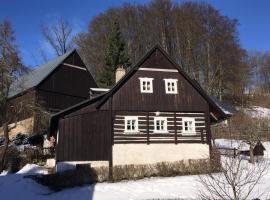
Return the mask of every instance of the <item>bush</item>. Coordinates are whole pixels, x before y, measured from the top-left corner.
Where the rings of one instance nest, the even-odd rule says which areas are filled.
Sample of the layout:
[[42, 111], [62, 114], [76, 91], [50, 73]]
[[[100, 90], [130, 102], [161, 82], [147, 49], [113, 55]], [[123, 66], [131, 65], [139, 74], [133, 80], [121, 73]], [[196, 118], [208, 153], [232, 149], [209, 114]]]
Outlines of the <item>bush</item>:
[[154, 164], [142, 165], [129, 165], [113, 166], [113, 179], [109, 180], [108, 174], [109, 170], [108, 167], [104, 167], [94, 168], [94, 170], [97, 175], [97, 182], [111, 181], [132, 180], [142, 179], [142, 178], [159, 176], [162, 177], [167, 177], [183, 175], [189, 175], [207, 173], [210, 171], [217, 171], [217, 160], [213, 161], [205, 160], [190, 160], [186, 161], [168, 162], [162, 162]]
[[154, 164], [142, 165], [129, 165], [113, 166], [113, 178], [111, 181], [108, 176], [109, 172], [109, 167], [104, 167], [90, 168], [90, 165], [86, 166], [77, 167], [77, 169], [54, 174], [34, 176], [34, 180], [43, 185], [48, 186], [51, 190], [56, 191], [66, 188], [80, 186], [86, 184], [92, 184], [96, 182], [100, 182], [109, 181], [115, 182], [123, 180], [135, 180], [145, 178], [158, 176], [163, 177], [167, 177], [183, 175], [191, 175], [207, 173], [212, 172], [216, 172], [219, 168], [218, 169], [217, 159], [220, 156], [217, 156], [217, 151], [211, 154], [216, 156], [210, 161], [205, 159], [199, 160], [193, 160], [173, 162], [162, 162]]
[[[14, 173], [18, 171], [25, 165], [30, 162], [29, 161], [29, 160], [18, 151], [15, 146], [10, 146], [7, 150], [4, 162], [3, 169], [7, 170], [10, 173]], [[1, 154], [3, 153], [2, 151]], [[2, 155], [1, 156], [2, 158]]]

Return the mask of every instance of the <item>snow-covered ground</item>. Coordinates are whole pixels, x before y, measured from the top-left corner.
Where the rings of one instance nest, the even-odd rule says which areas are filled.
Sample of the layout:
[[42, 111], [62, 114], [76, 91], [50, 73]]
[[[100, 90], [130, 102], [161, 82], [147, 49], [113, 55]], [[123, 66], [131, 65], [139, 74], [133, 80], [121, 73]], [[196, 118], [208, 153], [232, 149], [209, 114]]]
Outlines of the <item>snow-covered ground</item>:
[[270, 108], [266, 108], [257, 106], [253, 106], [252, 108], [245, 109], [245, 112], [251, 116], [251, 117], [255, 118], [270, 119]]
[[[54, 193], [45, 187], [38, 184], [31, 179], [22, 177], [26, 175], [39, 173], [43, 173], [43, 169], [41, 167], [34, 165], [27, 165], [16, 174], [8, 175], [0, 175], [0, 193], [1, 199], [12, 199], [16, 200], [20, 199], [35, 200], [33, 199], [48, 200], [58, 200], [62, 199], [69, 200], [73, 199], [75, 200], [82, 199], [92, 200], [90, 199], [99, 200], [103, 200], [108, 199], [112, 200], [131, 199], [197, 199], [201, 185], [198, 180], [198, 176], [183, 176], [167, 178], [153, 178], [134, 181], [125, 181], [117, 183], [100, 183], [93, 185], [68, 189]], [[256, 195], [256, 191], [266, 191], [270, 186], [270, 173], [264, 176], [261, 182], [254, 191], [254, 198]], [[265, 198], [269, 196], [264, 193]]]
[[[0, 199], [8, 199], [13, 200], [23, 199], [32, 200], [36, 199], [45, 200], [59, 200], [57, 199], [74, 200], [83, 199], [90, 200], [92, 199], [97, 200], [103, 200], [108, 199], [112, 200], [141, 199], [198, 199], [199, 192], [202, 186], [199, 180], [198, 176], [183, 176], [164, 178], [151, 178], [135, 181], [124, 181], [116, 183], [98, 183], [94, 185], [90, 185], [68, 189], [58, 192], [51, 192], [48, 188], [43, 186], [28, 178], [24, 178], [24, 176], [32, 174], [40, 174], [45, 173], [45, 170], [41, 167], [32, 164], [28, 164], [16, 174], [10, 174], [2, 173], [0, 176]], [[258, 193], [266, 191], [270, 188], [270, 169], [253, 191], [252, 197], [258, 197]], [[218, 140], [219, 144], [225, 146], [231, 145], [230, 141], [222, 140]], [[268, 199], [269, 193], [265, 193], [259, 198], [264, 199]], [[270, 142], [264, 144], [266, 145], [267, 152], [270, 152]]]
[[6, 175], [0, 175], [0, 197], [4, 199], [23, 199], [32, 200], [37, 199], [44, 200], [48, 199], [53, 200], [63, 199], [68, 200], [75, 199], [73, 200], [83, 199], [81, 200], [102, 199], [118, 200], [125, 199], [167, 199], [169, 198], [174, 199], [178, 198], [191, 199], [195, 199], [198, 193], [199, 182], [197, 182], [197, 176], [183, 176], [168, 178], [153, 178], [134, 181], [125, 181], [117, 183], [100, 183], [93, 185], [68, 189], [54, 193], [45, 187], [28, 178], [22, 178], [26, 175], [39, 173], [43, 173], [43, 169], [36, 165], [27, 165], [16, 174]]

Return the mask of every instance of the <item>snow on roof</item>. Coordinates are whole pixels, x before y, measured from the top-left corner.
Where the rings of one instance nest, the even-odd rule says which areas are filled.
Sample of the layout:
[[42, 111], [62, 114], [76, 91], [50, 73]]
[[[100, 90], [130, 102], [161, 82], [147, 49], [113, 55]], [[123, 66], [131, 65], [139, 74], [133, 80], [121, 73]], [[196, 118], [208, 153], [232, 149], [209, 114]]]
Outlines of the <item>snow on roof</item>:
[[91, 91], [97, 91], [100, 92], [98, 91], [102, 92], [106, 92], [110, 90], [107, 88], [90, 88]]
[[219, 108], [227, 115], [232, 115], [232, 113], [228, 107], [227, 105], [226, 105], [216, 98], [212, 96], [210, 96], [210, 97]]

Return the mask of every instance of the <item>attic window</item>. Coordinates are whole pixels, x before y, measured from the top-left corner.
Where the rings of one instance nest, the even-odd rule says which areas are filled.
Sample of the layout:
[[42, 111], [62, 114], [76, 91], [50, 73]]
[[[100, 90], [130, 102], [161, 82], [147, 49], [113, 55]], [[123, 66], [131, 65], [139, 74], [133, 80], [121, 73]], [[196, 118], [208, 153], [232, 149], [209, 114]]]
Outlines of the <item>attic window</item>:
[[185, 134], [196, 134], [195, 125], [195, 120], [194, 118], [186, 117], [184, 118], [182, 118], [182, 133]]
[[154, 120], [154, 133], [164, 133], [168, 132], [167, 129], [167, 118], [165, 117], [155, 117]]
[[177, 94], [177, 81], [179, 80], [175, 79], [164, 79], [165, 83], [165, 90], [167, 94]]
[[129, 133], [130, 132], [138, 132], [138, 117], [136, 116], [126, 116], [125, 119], [125, 132]]
[[153, 78], [139, 78], [140, 80], [140, 87], [141, 93], [153, 93]]

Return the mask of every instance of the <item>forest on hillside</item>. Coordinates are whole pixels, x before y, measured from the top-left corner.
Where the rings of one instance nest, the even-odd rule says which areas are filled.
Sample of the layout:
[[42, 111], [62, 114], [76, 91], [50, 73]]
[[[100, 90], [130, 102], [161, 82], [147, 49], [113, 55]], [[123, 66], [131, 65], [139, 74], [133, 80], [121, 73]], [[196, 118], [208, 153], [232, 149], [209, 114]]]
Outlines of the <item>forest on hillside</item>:
[[160, 44], [190, 76], [199, 82], [208, 93], [222, 100], [228, 100], [234, 104], [242, 104], [246, 102], [245, 95], [247, 92], [256, 90], [259, 94], [269, 94], [270, 80], [270, 56], [268, 53], [256, 52], [248, 52], [242, 48], [239, 42], [239, 35], [237, 31], [238, 21], [223, 15], [208, 3], [194, 2], [175, 3], [170, 0], [154, 0], [147, 4], [125, 4], [120, 7], [112, 8], [97, 16], [89, 22], [88, 32], [83, 33], [79, 33], [75, 40], [78, 47], [86, 62], [92, 69], [92, 73], [98, 76], [99, 71], [104, 66], [107, 43], [112, 27], [115, 22], [119, 23], [120, 30], [125, 41], [128, 53], [130, 57], [131, 63], [135, 63], [143, 55], [155, 44]]

